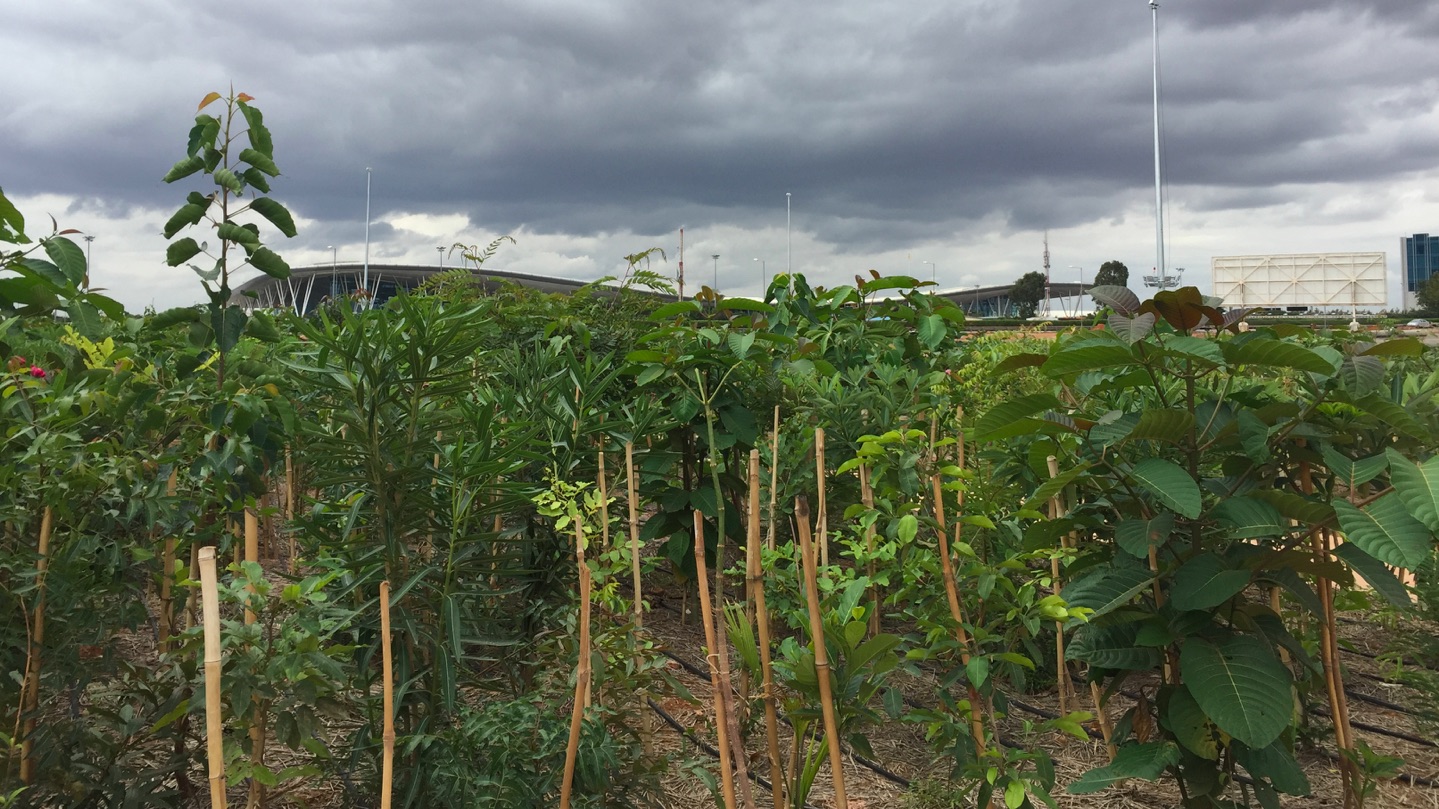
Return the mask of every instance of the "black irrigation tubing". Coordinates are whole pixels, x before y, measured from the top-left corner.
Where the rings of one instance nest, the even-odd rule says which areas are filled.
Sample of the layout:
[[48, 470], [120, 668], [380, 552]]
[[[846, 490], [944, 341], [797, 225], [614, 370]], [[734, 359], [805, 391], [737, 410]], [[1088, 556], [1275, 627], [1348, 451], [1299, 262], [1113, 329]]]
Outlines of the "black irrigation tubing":
[[1412, 716], [1416, 716], [1415, 712], [1405, 706], [1399, 704], [1382, 698], [1363, 693], [1346, 686], [1345, 691], [1346, 695], [1371, 704], [1406, 715]]
[[[902, 787], [907, 788], [912, 784], [909, 780], [889, 770], [882, 765], [856, 753], [851, 750], [850, 755], [853, 760], [888, 781]], [[661, 653], [678, 664], [692, 675], [708, 680], [711, 673], [667, 650], [660, 649]], [[791, 725], [784, 716], [778, 716], [779, 720], [787, 725]]]
[[[652, 699], [646, 698], [647, 702], [653, 711], [659, 715], [663, 721], [687, 740], [716, 760], [720, 758], [720, 751], [687, 729], [680, 723], [661, 706]], [[761, 787], [773, 793], [774, 788], [771, 782], [754, 771], [749, 771], [749, 778]], [[805, 802], [804, 809], [817, 809], [819, 808]]]
[[[1406, 741], [1426, 747], [1439, 748], [1439, 744], [1430, 739], [1402, 731], [1392, 730], [1351, 718], [1349, 722], [1351, 726], [1372, 733]], [[1318, 707], [1309, 709], [1316, 715], [1332, 719], [1332, 714], [1326, 709]]]

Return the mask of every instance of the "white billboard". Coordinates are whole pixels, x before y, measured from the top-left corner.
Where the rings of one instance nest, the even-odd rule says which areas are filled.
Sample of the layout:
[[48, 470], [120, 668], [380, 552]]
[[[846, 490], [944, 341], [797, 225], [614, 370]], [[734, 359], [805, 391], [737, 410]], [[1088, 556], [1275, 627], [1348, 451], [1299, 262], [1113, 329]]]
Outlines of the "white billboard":
[[1345, 309], [1387, 309], [1386, 256], [1381, 252], [1359, 253], [1317, 253], [1213, 257], [1211, 263], [1214, 293], [1229, 307], [1337, 307]]

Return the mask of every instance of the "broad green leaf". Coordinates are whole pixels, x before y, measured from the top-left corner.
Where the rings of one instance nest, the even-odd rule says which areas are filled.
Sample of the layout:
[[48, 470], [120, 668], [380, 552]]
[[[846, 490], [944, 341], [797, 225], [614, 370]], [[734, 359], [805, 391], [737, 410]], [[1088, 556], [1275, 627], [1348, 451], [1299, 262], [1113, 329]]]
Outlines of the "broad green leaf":
[[987, 657], [981, 656], [973, 656], [965, 667], [966, 671], [966, 676], [969, 681], [974, 687], [979, 688], [983, 686], [987, 680], [989, 675], [990, 662]]
[[1244, 341], [1234, 340], [1221, 343], [1221, 350], [1229, 365], [1247, 365], [1265, 368], [1288, 368], [1323, 375], [1333, 375], [1337, 370], [1335, 366], [1316, 352], [1295, 344], [1265, 337], [1256, 337]]
[[653, 350], [644, 349], [632, 351], [626, 355], [625, 362], [630, 363], [662, 363], [665, 357], [663, 353]]
[[1354, 402], [1354, 405], [1377, 418], [1383, 427], [1397, 430], [1409, 436], [1427, 440], [1429, 437], [1428, 430], [1405, 408], [1377, 394], [1371, 394]]
[[1179, 748], [1172, 742], [1164, 741], [1129, 745], [1118, 748], [1114, 761], [1108, 765], [1087, 772], [1068, 786], [1067, 791], [1073, 794], [1085, 794], [1100, 791], [1129, 778], [1140, 778], [1151, 781], [1158, 779], [1165, 769], [1179, 762]]
[[1108, 340], [1085, 340], [1066, 347], [1051, 355], [1041, 368], [1042, 372], [1051, 377], [1063, 377], [1090, 370], [1113, 370], [1137, 363], [1130, 348], [1121, 343]]
[[280, 172], [272, 158], [262, 154], [252, 148], [242, 149], [238, 156], [239, 160], [248, 164], [258, 170], [271, 177], [278, 177]]
[[248, 136], [252, 147], [261, 154], [273, 158], [273, 148], [272, 139], [269, 131], [263, 122], [263, 116], [260, 110], [241, 100], [237, 105], [248, 125]]
[[1421, 465], [1417, 465], [1392, 448], [1386, 450], [1385, 455], [1389, 463], [1391, 483], [1397, 495], [1409, 513], [1432, 532], [1439, 533], [1439, 456], [1431, 457]]
[[1185, 359], [1213, 367], [1225, 366], [1225, 358], [1217, 340], [1184, 335], [1179, 335], [1164, 341], [1164, 350], [1167, 355], [1179, 359]]
[[666, 370], [663, 365], [654, 364], [646, 367], [637, 375], [635, 383], [637, 387], [643, 387], [661, 376]]
[[1334, 518], [1334, 509], [1327, 503], [1309, 498], [1291, 491], [1276, 489], [1259, 489], [1247, 495], [1263, 501], [1275, 507], [1283, 517], [1297, 521], [1306, 526], [1324, 523]]
[[1135, 642], [1137, 627], [1134, 623], [1111, 626], [1088, 624], [1080, 627], [1065, 647], [1066, 659], [1084, 662], [1100, 668], [1135, 671], [1148, 671], [1160, 666], [1161, 657], [1158, 649], [1139, 646]]
[[1025, 352], [1012, 355], [1002, 360], [995, 368], [996, 373], [1005, 373], [1027, 367], [1040, 367], [1048, 360], [1049, 354], [1029, 353]]
[[1226, 539], [1246, 539], [1281, 536], [1288, 530], [1285, 518], [1275, 507], [1266, 501], [1245, 496], [1226, 499], [1214, 508], [1211, 514], [1226, 530]]
[[1303, 771], [1288, 748], [1284, 740], [1280, 739], [1265, 747], [1257, 749], [1242, 745], [1236, 746], [1236, 759], [1253, 777], [1267, 781], [1278, 791], [1289, 795], [1302, 796], [1310, 795], [1311, 787]]
[[248, 318], [243, 310], [235, 306], [225, 306], [212, 311], [211, 326], [216, 336], [218, 348], [222, 352], [226, 352], [232, 349], [239, 341]]
[[71, 286], [81, 286], [86, 272], [86, 264], [83, 250], [68, 238], [60, 237], [53, 237], [42, 241], [45, 252], [60, 271], [70, 282]]
[[283, 205], [268, 197], [255, 198], [251, 203], [251, 209], [262, 216], [287, 237], [294, 237], [297, 231], [295, 223], [290, 213]]
[[1049, 479], [1039, 486], [1021, 508], [1042, 508], [1048, 503], [1050, 499], [1059, 494], [1064, 488], [1072, 483], [1090, 467], [1090, 463], [1086, 461], [1077, 466], [1061, 471], [1059, 475]]
[[1194, 425], [1194, 417], [1186, 410], [1157, 408], [1144, 410], [1138, 421], [1127, 437], [1131, 440], [1155, 440], [1178, 445], [1185, 440]]
[[220, 238], [240, 244], [254, 247], [259, 245], [259, 238], [257, 233], [249, 228], [232, 222], [221, 222], [216, 229], [216, 235]]
[[1091, 286], [1086, 292], [1100, 305], [1109, 307], [1124, 316], [1132, 316], [1139, 310], [1141, 303], [1137, 295], [1127, 287], [1114, 285]]
[[1160, 724], [1170, 731], [1183, 747], [1203, 759], [1213, 761], [1218, 759], [1218, 745], [1213, 725], [1187, 688], [1180, 685], [1169, 694], [1166, 705], [1160, 716]]
[[1107, 323], [1108, 329], [1127, 344], [1132, 345], [1142, 340], [1151, 333], [1157, 321], [1155, 313], [1146, 313], [1130, 317], [1117, 312], [1109, 316]]
[[166, 223], [163, 230], [164, 237], [168, 240], [185, 227], [194, 225], [200, 222], [205, 215], [206, 207], [191, 203], [187, 203], [178, 210]]
[[1174, 514], [1165, 512], [1150, 520], [1136, 519], [1126, 519], [1119, 522], [1115, 529], [1115, 539], [1120, 548], [1130, 555], [1140, 559], [1147, 559], [1150, 546], [1164, 545], [1173, 531], [1174, 523]]
[[672, 302], [659, 307], [650, 314], [649, 319], [653, 321], [660, 321], [674, 318], [680, 315], [701, 313], [702, 309], [698, 301], [688, 300]]
[[1290, 724], [1293, 702], [1290, 672], [1276, 657], [1270, 646], [1258, 638], [1244, 635], [1233, 635], [1216, 642], [1198, 637], [1188, 637], [1181, 650], [1180, 669], [1185, 683], [1201, 709], [1222, 731], [1254, 748], [1269, 746]]
[[1135, 465], [1131, 476], [1162, 503], [1180, 515], [1193, 519], [1198, 517], [1202, 509], [1202, 497], [1198, 485], [1183, 468], [1168, 460], [1159, 458], [1148, 458]]
[[1359, 352], [1361, 356], [1403, 356], [1418, 357], [1423, 355], [1425, 346], [1418, 338], [1409, 337], [1403, 338], [1390, 339], [1375, 344]]
[[994, 440], [999, 433], [1023, 420], [1045, 411], [1058, 408], [1060, 403], [1054, 395], [1046, 393], [1029, 395], [1001, 403], [988, 411], [976, 423], [974, 439], [983, 442]]
[[1373, 392], [1382, 384], [1385, 374], [1385, 367], [1382, 361], [1373, 356], [1347, 356], [1342, 359], [1337, 376], [1344, 388], [1354, 395], [1359, 396]]
[[1098, 569], [1064, 587], [1060, 595], [1070, 607], [1084, 607], [1093, 610], [1093, 617], [1101, 616], [1129, 603], [1134, 597], [1151, 585], [1152, 577], [1148, 570], [1136, 567], [1114, 568], [1107, 567]]
[[166, 260], [167, 266], [175, 267], [185, 263], [201, 252], [200, 245], [190, 236], [168, 245], [166, 253]]
[[940, 315], [932, 314], [920, 319], [917, 327], [917, 331], [920, 342], [932, 350], [938, 348], [945, 338], [947, 331], [946, 322]]
[[1095, 423], [1090, 429], [1088, 436], [1090, 440], [1096, 443], [1108, 445], [1116, 443], [1127, 438], [1137, 425], [1140, 417], [1138, 413], [1126, 413], [1120, 414], [1116, 411], [1111, 411]]
[[156, 314], [149, 320], [148, 327], [155, 329], [164, 329], [180, 323], [195, 323], [201, 318], [201, 311], [193, 306], [172, 308]]
[[263, 311], [256, 311], [249, 319], [246, 325], [245, 334], [266, 343], [279, 343], [282, 338], [271, 316]]
[[1256, 463], [1266, 463], [1272, 455], [1268, 443], [1270, 432], [1269, 426], [1252, 411], [1246, 409], [1240, 411], [1237, 417], [1237, 429], [1241, 444], [1247, 457]]
[[98, 338], [102, 332], [102, 324], [99, 310], [94, 306], [82, 300], [69, 301], [65, 308], [70, 317], [70, 322], [79, 333], [89, 338]]
[[745, 332], [731, 331], [727, 337], [727, 344], [733, 354], [739, 359], [744, 359], [748, 354], [754, 343], [756, 338], [754, 332]]
[[23, 275], [37, 278], [55, 291], [63, 291], [74, 288], [68, 278], [52, 263], [39, 259], [26, 257], [20, 260], [10, 267]]
[[1263, 580], [1271, 581], [1285, 589], [1306, 609], [1313, 613], [1323, 613], [1323, 608], [1318, 596], [1296, 571], [1290, 568], [1282, 568], [1257, 571], [1256, 575]]
[[1333, 503], [1341, 529], [1350, 541], [1375, 558], [1388, 564], [1409, 569], [1416, 569], [1428, 558], [1433, 539], [1433, 533], [1409, 513], [1395, 491], [1382, 496], [1362, 509], [1342, 500]]
[[244, 184], [242, 180], [234, 171], [227, 168], [216, 168], [212, 175], [215, 185], [222, 187], [236, 195], [243, 193], [244, 188]]
[[204, 165], [203, 159], [196, 154], [181, 160], [172, 167], [163, 178], [163, 182], [171, 183], [200, 171]]
[[291, 271], [289, 265], [277, 254], [267, 247], [260, 247], [250, 255], [249, 261], [252, 266], [271, 277], [280, 279], [289, 278]]
[[30, 240], [24, 233], [24, 217], [16, 207], [8, 199], [0, 188], [0, 242], [16, 244], [28, 244]]
[[1334, 555], [1348, 564], [1351, 570], [1366, 581], [1371, 587], [1395, 607], [1402, 610], [1412, 610], [1414, 605], [1407, 589], [1394, 574], [1389, 567], [1361, 549], [1352, 542], [1341, 542], [1335, 546]]
[[1210, 609], [1224, 603], [1243, 590], [1250, 582], [1249, 571], [1229, 569], [1218, 556], [1210, 552], [1204, 552], [1188, 560], [1175, 572], [1170, 593], [1170, 601], [1176, 609], [1185, 611]]
[[1321, 454], [1326, 465], [1333, 474], [1337, 483], [1347, 490], [1352, 490], [1365, 483], [1369, 482], [1382, 473], [1388, 464], [1388, 460], [1384, 454], [1380, 454], [1357, 460], [1350, 458], [1328, 444], [1321, 447]]

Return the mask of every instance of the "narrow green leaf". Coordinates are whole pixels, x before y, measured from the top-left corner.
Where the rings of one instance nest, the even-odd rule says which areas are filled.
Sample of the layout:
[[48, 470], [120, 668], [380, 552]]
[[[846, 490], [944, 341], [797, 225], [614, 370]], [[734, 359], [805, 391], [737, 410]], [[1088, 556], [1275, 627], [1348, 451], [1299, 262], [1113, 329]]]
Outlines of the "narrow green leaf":
[[1418, 357], [1423, 355], [1425, 347], [1419, 339], [1411, 337], [1390, 339], [1374, 344], [1359, 352], [1362, 356], [1401, 356]]
[[1038, 487], [1022, 507], [1026, 509], [1035, 508], [1040, 508], [1046, 505], [1050, 499], [1057, 495], [1066, 487], [1075, 481], [1081, 475], [1091, 467], [1090, 462], [1086, 461], [1074, 467], [1061, 471], [1060, 474], [1046, 481]]
[[692, 300], [686, 300], [672, 302], [659, 307], [650, 314], [649, 319], [653, 321], [661, 321], [675, 318], [681, 315], [697, 314], [702, 311], [700, 304]]
[[273, 146], [271, 134], [263, 122], [263, 116], [260, 110], [243, 101], [237, 104], [248, 125], [248, 135], [252, 148], [267, 157], [273, 158]]
[[1247, 539], [1282, 536], [1288, 529], [1285, 518], [1275, 507], [1266, 501], [1248, 497], [1234, 497], [1223, 501], [1212, 510], [1211, 515], [1226, 529], [1226, 536], [1230, 539]]
[[244, 184], [241, 178], [232, 170], [225, 168], [218, 168], [213, 171], [212, 178], [216, 185], [222, 187], [236, 195], [243, 194]]
[[1198, 517], [1202, 509], [1202, 497], [1197, 482], [1182, 468], [1170, 461], [1159, 458], [1148, 458], [1136, 464], [1130, 476], [1161, 502], [1180, 515], [1193, 519]]
[[280, 172], [278, 168], [271, 157], [262, 154], [253, 148], [242, 149], [237, 158], [271, 177], [279, 176]]
[[200, 245], [190, 236], [168, 245], [166, 253], [166, 260], [167, 266], [176, 267], [188, 261], [201, 252]]
[[1093, 610], [1093, 617], [1101, 616], [1129, 603], [1132, 599], [1150, 585], [1152, 577], [1149, 571], [1135, 567], [1120, 568], [1100, 568], [1079, 579], [1071, 582], [1062, 589], [1061, 596], [1070, 607], [1084, 607]]
[[250, 167], [241, 172], [240, 175], [247, 185], [261, 193], [271, 193], [271, 187], [265, 174], [254, 167]]
[[219, 224], [216, 230], [216, 234], [219, 238], [240, 244], [254, 247], [259, 245], [260, 241], [258, 236], [255, 232], [248, 228], [233, 222], [226, 221]]
[[1341, 529], [1350, 541], [1375, 558], [1388, 564], [1409, 569], [1416, 569], [1428, 558], [1433, 536], [1431, 531], [1411, 515], [1395, 492], [1390, 492], [1361, 509], [1345, 501], [1337, 501], [1333, 503]]
[[988, 411], [976, 422], [974, 439], [980, 442], [995, 440], [1000, 432], [1031, 416], [1059, 407], [1059, 401], [1054, 395], [1046, 393], [1029, 395], [1001, 403]]
[[281, 279], [288, 278], [292, 272], [289, 265], [277, 254], [267, 247], [260, 247], [252, 252], [249, 258], [250, 264], [270, 277]]
[[1218, 745], [1213, 725], [1187, 688], [1181, 685], [1171, 692], [1160, 716], [1161, 725], [1170, 731], [1183, 747], [1202, 759], [1213, 761], [1218, 759]]
[[1290, 673], [1267, 643], [1253, 636], [1233, 635], [1216, 642], [1198, 637], [1190, 637], [1184, 642], [1180, 657], [1180, 669], [1185, 683], [1201, 709], [1222, 731], [1254, 748], [1269, 746], [1290, 724], [1293, 701]]
[[192, 203], [187, 203], [178, 210], [166, 223], [163, 230], [163, 234], [166, 239], [170, 239], [183, 228], [199, 223], [205, 214], [206, 208]]
[[297, 231], [295, 223], [290, 213], [283, 205], [268, 197], [255, 198], [251, 203], [251, 209], [260, 214], [287, 237], [294, 237]]
[[1414, 604], [1406, 587], [1395, 575], [1389, 567], [1361, 549], [1352, 542], [1341, 542], [1334, 548], [1334, 555], [1348, 564], [1353, 573], [1361, 577], [1377, 592], [1396, 608], [1407, 611], [1413, 609]]
[[1431, 457], [1421, 465], [1417, 465], [1390, 447], [1384, 454], [1389, 466], [1391, 482], [1397, 495], [1409, 513], [1432, 532], [1439, 534], [1439, 456]]
[[1218, 556], [1210, 552], [1204, 552], [1188, 560], [1175, 572], [1170, 593], [1170, 601], [1176, 609], [1184, 611], [1211, 609], [1224, 603], [1242, 591], [1250, 582], [1249, 571], [1229, 569]]
[[1190, 431], [1194, 425], [1195, 419], [1187, 410], [1156, 408], [1145, 410], [1126, 438], [1133, 440], [1155, 440], [1177, 445], [1186, 440]]
[[198, 172], [203, 168], [204, 162], [202, 158], [197, 155], [192, 155], [176, 163], [163, 178], [163, 182], [172, 183]]
[[1158, 779], [1165, 769], [1179, 762], [1179, 748], [1171, 741], [1127, 745], [1119, 748], [1113, 762], [1108, 765], [1087, 772], [1068, 786], [1067, 791], [1073, 794], [1084, 794], [1101, 791], [1121, 781], [1132, 778], [1140, 778], [1151, 781]]

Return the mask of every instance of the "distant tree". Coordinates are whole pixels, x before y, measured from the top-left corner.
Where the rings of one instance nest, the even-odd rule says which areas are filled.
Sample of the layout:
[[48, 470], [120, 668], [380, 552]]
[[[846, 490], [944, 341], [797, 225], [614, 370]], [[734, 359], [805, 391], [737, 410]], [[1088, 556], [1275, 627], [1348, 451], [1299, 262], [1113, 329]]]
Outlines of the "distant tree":
[[1014, 306], [1018, 309], [1019, 317], [1027, 319], [1034, 316], [1038, 305], [1044, 297], [1045, 291], [1045, 276], [1037, 271], [1031, 271], [1018, 278], [1008, 294]]
[[1127, 286], [1129, 275], [1129, 270], [1125, 264], [1117, 260], [1111, 260], [1103, 263], [1096, 274], [1093, 282], [1095, 286], [1109, 285], [1118, 286]]
[[1420, 287], [1417, 293], [1417, 300], [1420, 307], [1429, 316], [1439, 316], [1439, 275], [1433, 275]]

